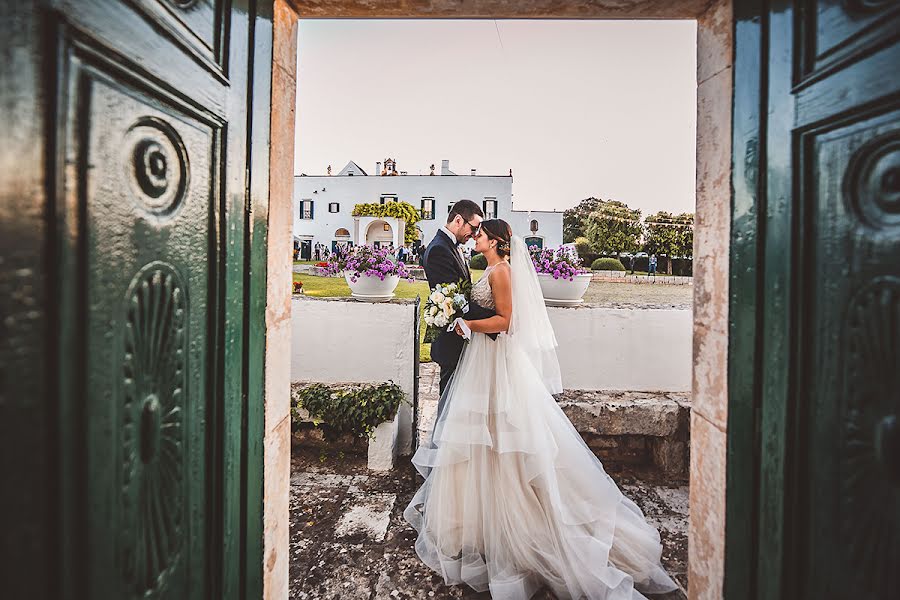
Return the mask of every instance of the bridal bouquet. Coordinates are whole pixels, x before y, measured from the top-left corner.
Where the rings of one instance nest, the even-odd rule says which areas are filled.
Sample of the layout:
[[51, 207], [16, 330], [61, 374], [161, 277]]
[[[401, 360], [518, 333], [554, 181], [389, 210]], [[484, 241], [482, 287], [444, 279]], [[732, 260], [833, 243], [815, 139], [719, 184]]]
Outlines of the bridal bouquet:
[[440, 333], [444, 331], [455, 318], [463, 316], [469, 309], [469, 303], [470, 283], [462, 281], [455, 283], [441, 284], [437, 285], [431, 290], [424, 307], [424, 319], [427, 326], [424, 341], [429, 344], [434, 341]]

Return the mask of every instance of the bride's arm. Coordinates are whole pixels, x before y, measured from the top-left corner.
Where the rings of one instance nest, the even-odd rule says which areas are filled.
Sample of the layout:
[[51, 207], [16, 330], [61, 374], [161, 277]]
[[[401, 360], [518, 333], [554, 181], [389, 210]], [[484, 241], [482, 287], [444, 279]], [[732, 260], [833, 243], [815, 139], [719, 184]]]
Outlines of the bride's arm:
[[494, 333], [506, 332], [509, 327], [512, 309], [510, 267], [498, 265], [498, 268], [494, 268], [489, 274], [496, 315], [485, 319], [466, 321], [467, 326], [473, 331], [487, 334]]

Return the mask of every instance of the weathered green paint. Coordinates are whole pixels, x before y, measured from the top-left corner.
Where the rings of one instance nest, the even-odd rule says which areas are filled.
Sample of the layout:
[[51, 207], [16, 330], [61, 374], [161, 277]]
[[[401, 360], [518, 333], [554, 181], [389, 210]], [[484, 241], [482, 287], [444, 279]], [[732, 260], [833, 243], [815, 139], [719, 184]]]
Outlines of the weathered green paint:
[[47, 180], [44, 164], [48, 147], [44, 136], [42, 90], [40, 56], [26, 51], [42, 35], [37, 7], [27, 2], [0, 2], [0, 42], [4, 47], [4, 59], [0, 61], [0, 236], [0, 471], [3, 475], [3, 489], [0, 493], [0, 572], [4, 596], [15, 598], [58, 598], [59, 580], [40, 572], [36, 566], [51, 557], [46, 553], [59, 525], [53, 491], [57, 472], [57, 450], [49, 441], [57, 436], [53, 420], [56, 383], [48, 373], [56, 369], [51, 350], [59, 333], [50, 306], [50, 299], [59, 300], [59, 288], [43, 267], [55, 249], [48, 245], [48, 204], [55, 181]]
[[[4, 3], [1, 28], [9, 60], [3, 71], [3, 121], [17, 124], [13, 137], [4, 136], [2, 203], [3, 240], [16, 244], [0, 263], [4, 325], [0, 406], [6, 488], [16, 492], [3, 494], [3, 595], [33, 598], [240, 598], [261, 596], [261, 451], [262, 375], [250, 363], [265, 346], [265, 231], [251, 241], [249, 214], [266, 210], [268, 150], [267, 138], [269, 90], [256, 90], [251, 78], [271, 76], [271, 36], [251, 40], [251, 31], [264, 30], [251, 0], [129, 3], [61, 0]], [[261, 169], [263, 185], [250, 190], [250, 163]], [[258, 16], [271, 22], [271, 2]], [[250, 266], [262, 253], [262, 269]]]
[[797, 417], [785, 451], [794, 467], [786, 478], [797, 482], [797, 492], [784, 520], [793, 527], [791, 553], [804, 559], [794, 581], [789, 580], [787, 558], [784, 566], [788, 592], [799, 598], [846, 597], [891, 597], [900, 587], [900, 482], [894, 461], [900, 458], [896, 429], [888, 455], [880, 455], [882, 425], [900, 412], [900, 283], [900, 78], [892, 75], [900, 64], [900, 7], [890, 2], [847, 2], [840, 6], [822, 2], [798, 12], [793, 43], [797, 57], [793, 72], [781, 73], [795, 106], [792, 143], [794, 209], [797, 213], [797, 259], [796, 384], [791, 391]]
[[264, 469], [266, 320], [269, 206], [270, 122], [273, 57], [273, 7], [271, 0], [256, 3], [255, 26], [249, 41], [254, 65], [250, 94], [251, 103], [249, 132], [250, 136], [250, 210], [248, 215], [250, 239], [248, 257], [250, 266], [246, 274], [248, 317], [248, 339], [246, 360], [247, 394], [245, 403], [246, 441], [244, 483], [246, 553], [243, 559], [243, 597], [249, 599], [263, 598], [264, 538], [263, 502]]
[[[900, 62], [900, 10], [891, 2], [782, 2], [736, 4], [734, 193], [731, 280], [729, 451], [726, 598], [812, 598], [889, 597], [900, 586], [900, 504], [896, 468], [896, 416], [900, 408], [898, 369], [900, 352], [900, 79], [889, 76]], [[762, 59], [754, 71], [754, 54]]]
[[760, 170], [760, 162], [765, 155], [765, 111], [761, 109], [761, 94], [765, 84], [761, 67], [766, 58], [761, 21], [762, 1], [734, 3], [734, 79], [732, 173], [732, 212], [731, 216], [728, 387], [729, 394], [727, 450], [726, 555], [724, 595], [730, 600], [754, 600], [756, 596], [755, 575], [758, 484], [756, 443], [760, 369], [760, 337], [757, 332], [757, 321], [759, 317], [762, 268], [759, 219], [765, 208], [764, 177]]

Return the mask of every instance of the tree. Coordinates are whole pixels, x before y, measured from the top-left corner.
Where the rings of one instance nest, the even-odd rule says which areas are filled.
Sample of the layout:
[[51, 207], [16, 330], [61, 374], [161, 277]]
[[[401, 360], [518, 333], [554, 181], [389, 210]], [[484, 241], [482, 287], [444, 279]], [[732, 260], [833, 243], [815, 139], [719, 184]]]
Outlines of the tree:
[[653, 215], [648, 216], [645, 220], [646, 229], [644, 250], [650, 254], [665, 255], [668, 263], [666, 269], [667, 275], [672, 273], [672, 258], [681, 257], [693, 257], [693, 224], [694, 216], [691, 212], [674, 215], [663, 210]]
[[598, 209], [603, 200], [591, 197], [581, 201], [574, 207], [566, 210], [563, 214], [563, 239], [564, 243], [574, 242], [576, 238], [585, 236], [584, 226], [587, 216], [592, 212]]
[[641, 223], [641, 211], [637, 209], [632, 209], [620, 201], [607, 200], [601, 201], [595, 210], [591, 212], [585, 220], [585, 235], [595, 250], [603, 254], [615, 254], [617, 258], [624, 252], [632, 253], [638, 249], [643, 231]]

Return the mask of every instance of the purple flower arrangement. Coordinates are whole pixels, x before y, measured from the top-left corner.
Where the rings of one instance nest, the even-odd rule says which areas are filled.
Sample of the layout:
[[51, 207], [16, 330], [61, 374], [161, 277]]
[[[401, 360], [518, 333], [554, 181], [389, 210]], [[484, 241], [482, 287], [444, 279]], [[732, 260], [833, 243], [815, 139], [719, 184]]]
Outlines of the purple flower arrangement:
[[356, 246], [348, 253], [340, 253], [328, 261], [328, 266], [323, 270], [330, 275], [337, 275], [343, 272], [348, 276], [351, 282], [355, 283], [362, 277], [377, 277], [383, 281], [388, 277], [395, 275], [412, 281], [413, 277], [404, 263], [394, 258], [387, 248], [375, 248], [368, 246]]
[[567, 246], [563, 246], [559, 248], [547, 248], [541, 249], [533, 245], [529, 249], [536, 272], [542, 274], [552, 275], [554, 279], [565, 279], [573, 282], [576, 275], [589, 272], [582, 268], [582, 263], [575, 249]]

